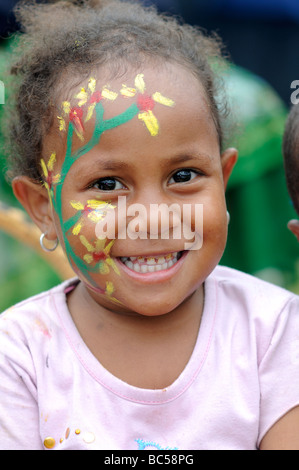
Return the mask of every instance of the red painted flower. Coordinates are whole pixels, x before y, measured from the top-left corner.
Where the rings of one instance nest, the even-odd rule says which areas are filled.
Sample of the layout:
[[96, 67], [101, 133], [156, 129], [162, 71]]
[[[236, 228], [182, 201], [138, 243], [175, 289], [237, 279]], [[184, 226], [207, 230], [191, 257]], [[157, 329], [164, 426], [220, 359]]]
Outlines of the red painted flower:
[[83, 126], [83, 112], [82, 108], [77, 107], [73, 107], [70, 111], [69, 116], [70, 121], [72, 122], [75, 128], [78, 137], [83, 138], [84, 127]]
[[112, 268], [116, 274], [120, 275], [120, 272], [114, 260], [110, 255], [110, 251], [115, 240], [110, 241], [106, 240], [98, 239], [93, 245], [88, 241], [84, 235], [80, 235], [80, 240], [82, 244], [87, 249], [87, 253], [82, 257], [87, 264], [96, 263], [98, 266], [100, 274], [107, 274], [110, 272], [110, 268]]
[[[94, 78], [90, 78], [88, 84], [88, 89], [86, 92], [85, 88], [81, 88], [80, 92], [75, 95], [75, 98], [78, 99], [78, 103], [76, 107], [71, 108], [71, 103], [65, 100], [62, 104], [63, 114], [68, 116], [70, 121], [74, 125], [75, 131], [80, 140], [84, 140], [83, 136], [84, 130], [83, 121], [86, 122], [92, 117], [96, 104], [103, 100], [108, 100], [113, 101], [117, 98], [118, 94], [112, 91], [105, 85], [100, 92], [95, 90], [96, 85], [96, 81]], [[59, 124], [59, 131], [66, 131], [66, 122], [64, 116], [58, 116]], [[87, 112], [86, 109], [86, 105], [88, 105]], [[82, 115], [86, 116], [84, 120]]]
[[90, 104], [96, 103], [100, 102], [103, 98], [102, 93], [99, 91], [97, 91], [93, 93], [90, 98]]
[[137, 104], [138, 108], [142, 111], [149, 111], [153, 110], [154, 106], [155, 106], [155, 102], [152, 97], [146, 94], [139, 94], [137, 97]]
[[60, 181], [60, 174], [54, 174], [54, 165], [56, 161], [56, 154], [54, 151], [51, 155], [47, 164], [45, 162], [42, 158], [41, 161], [41, 165], [43, 173], [44, 181], [44, 185], [46, 188], [48, 192], [50, 200], [52, 204], [52, 199], [54, 195], [53, 189], [54, 185], [58, 184]]
[[156, 117], [152, 111], [156, 103], [171, 107], [175, 105], [172, 99], [167, 98], [160, 93], [156, 92], [151, 96], [145, 93], [145, 89], [144, 74], [138, 74], [135, 78], [135, 88], [131, 88], [124, 85], [123, 86], [120, 92], [124, 97], [130, 98], [136, 96], [137, 102], [136, 104], [140, 111], [138, 115], [138, 118], [143, 121], [152, 136], [156, 136], [159, 131], [159, 125], [158, 121]]

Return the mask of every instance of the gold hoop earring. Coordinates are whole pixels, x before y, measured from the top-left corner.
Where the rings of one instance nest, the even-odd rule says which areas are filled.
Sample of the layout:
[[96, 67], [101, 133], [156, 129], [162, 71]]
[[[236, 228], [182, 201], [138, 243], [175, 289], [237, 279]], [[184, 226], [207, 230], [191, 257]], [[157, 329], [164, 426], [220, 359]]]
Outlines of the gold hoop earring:
[[43, 251], [48, 252], [54, 252], [57, 247], [59, 242], [57, 238], [53, 247], [49, 248], [44, 245], [44, 237], [47, 235], [44, 233], [42, 233], [40, 237], [40, 244]]

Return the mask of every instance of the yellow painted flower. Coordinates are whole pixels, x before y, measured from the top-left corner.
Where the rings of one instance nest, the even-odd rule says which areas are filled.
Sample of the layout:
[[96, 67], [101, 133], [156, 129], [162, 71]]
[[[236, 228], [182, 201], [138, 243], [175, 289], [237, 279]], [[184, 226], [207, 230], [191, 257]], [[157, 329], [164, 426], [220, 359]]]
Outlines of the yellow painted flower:
[[113, 284], [111, 281], [107, 281], [106, 284], [105, 294], [109, 299], [110, 300], [119, 305], [123, 305], [122, 302], [121, 302], [112, 295], [115, 291], [115, 289]]
[[58, 183], [60, 182], [60, 174], [58, 174], [54, 175], [54, 165], [56, 161], [56, 154], [57, 153], [53, 152], [50, 157], [47, 164], [45, 162], [42, 158], [40, 162], [42, 168], [44, 183], [44, 185], [48, 192], [49, 198], [52, 204], [52, 199], [54, 195], [53, 186]]
[[[96, 104], [102, 100], [105, 99], [113, 101], [117, 98], [118, 94], [110, 90], [106, 84], [101, 91], [96, 91], [96, 80], [90, 77], [87, 90], [83, 88], [74, 96], [78, 101], [77, 106], [71, 107], [71, 103], [65, 100], [62, 104], [63, 115], [68, 115], [70, 122], [72, 122], [76, 133], [80, 140], [84, 140], [83, 135], [84, 130], [83, 121], [83, 107], [88, 104], [86, 115], [84, 122], [90, 120], [93, 114]], [[66, 123], [63, 116], [57, 116], [59, 123], [59, 130], [64, 131], [66, 130]]]
[[72, 207], [78, 211], [81, 211], [81, 216], [78, 222], [74, 226], [72, 232], [74, 235], [78, 235], [80, 233], [83, 226], [87, 217], [89, 219], [93, 222], [96, 223], [103, 219], [107, 215], [108, 211], [115, 209], [116, 206], [104, 201], [94, 200], [88, 200], [85, 205], [80, 202], [72, 201], [70, 203]]
[[159, 131], [159, 124], [157, 119], [152, 110], [153, 110], [156, 102], [165, 106], [172, 107], [175, 105], [174, 101], [164, 96], [160, 93], [156, 92], [151, 96], [145, 93], [146, 87], [145, 88], [144, 75], [139, 73], [135, 78], [135, 88], [131, 88], [123, 85], [120, 93], [125, 97], [129, 98], [137, 96], [137, 105], [140, 111], [138, 115], [138, 118], [143, 121], [152, 136], [156, 136]]
[[89, 100], [89, 104], [85, 121], [86, 122], [91, 119], [92, 116], [95, 108], [96, 104], [97, 103], [104, 99], [111, 101], [113, 101], [117, 98], [118, 94], [118, 93], [111, 91], [107, 85], [104, 86], [101, 91], [95, 91], [96, 81], [95, 79], [90, 79], [89, 84], [89, 88], [92, 92], [92, 94]]
[[106, 295], [111, 296], [114, 292], [114, 287], [112, 282], [107, 281], [106, 284], [106, 292], [105, 290]]
[[88, 98], [88, 92], [86, 92], [85, 88], [81, 88], [80, 92], [76, 95], [74, 96], [79, 100], [78, 105], [80, 107], [82, 106], [87, 102]]
[[106, 239], [97, 239], [94, 245], [89, 242], [84, 235], [80, 235], [80, 240], [83, 245], [87, 249], [88, 253], [84, 255], [83, 259], [87, 264], [95, 263], [99, 265], [99, 272], [102, 274], [109, 274], [111, 267], [116, 274], [120, 275], [120, 272], [114, 260], [109, 255], [111, 248], [115, 240], [111, 240], [108, 244]]

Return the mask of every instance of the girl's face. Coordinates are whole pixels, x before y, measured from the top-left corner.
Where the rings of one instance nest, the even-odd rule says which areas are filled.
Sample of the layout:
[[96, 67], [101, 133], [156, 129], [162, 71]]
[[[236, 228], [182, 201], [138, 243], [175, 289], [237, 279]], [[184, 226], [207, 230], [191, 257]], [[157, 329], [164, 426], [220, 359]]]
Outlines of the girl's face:
[[[205, 279], [219, 262], [225, 248], [227, 233], [227, 220], [225, 198], [225, 185], [235, 161], [235, 152], [232, 148], [220, 157], [217, 133], [202, 86], [190, 72], [177, 66], [168, 64], [163, 67], [128, 72], [121, 79], [105, 80], [103, 74], [93, 76], [76, 91], [70, 101], [63, 101], [57, 123], [56, 138], [49, 137], [46, 147], [49, 151], [49, 158], [41, 161], [51, 201], [57, 233], [71, 264], [95, 301], [115, 311], [153, 316], [171, 312], [202, 285]], [[162, 219], [157, 216], [157, 209], [162, 210]], [[190, 231], [198, 233], [190, 241]]]

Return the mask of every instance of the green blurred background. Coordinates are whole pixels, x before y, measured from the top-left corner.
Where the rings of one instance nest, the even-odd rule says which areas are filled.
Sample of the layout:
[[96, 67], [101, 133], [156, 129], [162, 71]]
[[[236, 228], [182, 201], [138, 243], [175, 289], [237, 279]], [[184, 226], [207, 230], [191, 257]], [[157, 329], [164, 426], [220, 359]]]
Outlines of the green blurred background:
[[[232, 66], [225, 76], [227, 91], [238, 127], [237, 131], [228, 142], [228, 146], [236, 146], [239, 151], [239, 160], [233, 172], [227, 191], [227, 205], [230, 213], [229, 236], [226, 250], [221, 263], [255, 275], [296, 292], [299, 292], [299, 247], [295, 237], [287, 230], [287, 222], [296, 215], [289, 198], [286, 188], [281, 151], [282, 135], [287, 112], [286, 105], [270, 85], [259, 77], [240, 67]], [[56, 271], [52, 268], [35, 252], [0, 229], [0, 312], [19, 301], [53, 286], [62, 280]], [[0, 201], [8, 206], [20, 208], [12, 193], [11, 189], [5, 180], [5, 161], [0, 153]], [[0, 45], [0, 78], [10, 53], [10, 41], [4, 40]], [[0, 108], [0, 114], [5, 113], [5, 103]], [[6, 92], [6, 103], [9, 98]]]
[[[0, 312], [12, 305], [26, 298], [49, 288], [61, 282], [61, 278], [57, 272], [41, 257], [31, 248], [7, 234], [0, 225]], [[13, 195], [11, 187], [7, 182], [5, 177], [6, 169], [6, 165], [4, 157], [0, 151], [0, 204], [14, 208], [23, 209]], [[5, 68], [9, 57], [11, 46], [11, 41], [3, 40], [0, 44], [0, 79], [5, 76]], [[8, 105], [9, 97], [8, 88], [6, 85], [5, 90], [5, 103], [0, 104], [0, 119], [5, 112], [5, 104]], [[3, 136], [0, 128], [0, 145], [2, 149]]]

